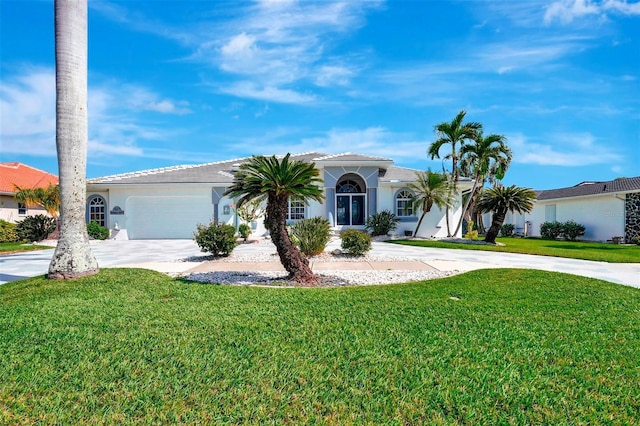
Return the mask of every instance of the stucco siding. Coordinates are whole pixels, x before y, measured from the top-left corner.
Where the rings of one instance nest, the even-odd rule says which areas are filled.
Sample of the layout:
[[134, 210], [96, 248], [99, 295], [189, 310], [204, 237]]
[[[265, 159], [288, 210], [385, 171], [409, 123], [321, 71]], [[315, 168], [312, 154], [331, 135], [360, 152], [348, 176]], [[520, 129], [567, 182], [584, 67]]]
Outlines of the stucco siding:
[[625, 219], [624, 204], [624, 198], [611, 194], [600, 196], [579, 198], [537, 201], [531, 214], [532, 228], [531, 236], [540, 236], [540, 227], [545, 221], [547, 206], [555, 206], [556, 221], [561, 222], [572, 220], [586, 227], [585, 235], [580, 239], [595, 241], [606, 241], [615, 236], [624, 236], [624, 223]]

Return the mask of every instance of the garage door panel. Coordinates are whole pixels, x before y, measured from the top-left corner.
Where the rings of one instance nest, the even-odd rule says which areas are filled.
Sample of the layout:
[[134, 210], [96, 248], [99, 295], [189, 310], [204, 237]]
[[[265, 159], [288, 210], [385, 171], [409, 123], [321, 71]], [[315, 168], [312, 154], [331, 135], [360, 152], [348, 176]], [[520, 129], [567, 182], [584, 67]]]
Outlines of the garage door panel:
[[130, 197], [127, 201], [127, 231], [130, 239], [191, 239], [198, 223], [210, 223], [213, 209], [210, 197], [180, 196], [150, 196], [148, 197]]

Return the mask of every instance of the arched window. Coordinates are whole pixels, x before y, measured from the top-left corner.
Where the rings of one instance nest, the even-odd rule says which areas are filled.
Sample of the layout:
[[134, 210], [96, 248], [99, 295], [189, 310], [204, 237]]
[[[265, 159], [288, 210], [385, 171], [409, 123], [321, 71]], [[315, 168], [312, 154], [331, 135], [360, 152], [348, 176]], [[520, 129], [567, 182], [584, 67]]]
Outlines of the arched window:
[[366, 214], [366, 182], [358, 175], [350, 173], [343, 176], [338, 182], [336, 186], [336, 217], [337, 225], [356, 226], [364, 225]]
[[414, 197], [414, 195], [410, 190], [404, 189], [397, 193], [396, 198], [396, 216], [401, 217], [414, 216], [414, 210], [412, 205]]
[[92, 195], [89, 199], [87, 205], [87, 222], [95, 221], [101, 226], [106, 227], [106, 201], [102, 196], [98, 195]]

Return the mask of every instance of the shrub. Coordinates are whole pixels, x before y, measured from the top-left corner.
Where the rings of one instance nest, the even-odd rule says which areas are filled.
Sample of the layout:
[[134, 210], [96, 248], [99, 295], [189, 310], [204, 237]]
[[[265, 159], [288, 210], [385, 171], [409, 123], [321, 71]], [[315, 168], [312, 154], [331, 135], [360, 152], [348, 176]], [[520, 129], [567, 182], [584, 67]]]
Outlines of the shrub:
[[316, 255], [323, 252], [330, 239], [330, 224], [328, 220], [321, 217], [312, 217], [314, 218], [303, 219], [296, 222], [292, 225], [290, 234], [294, 243], [300, 248], [301, 252], [308, 256]]
[[100, 225], [95, 221], [90, 221], [92, 222], [87, 223], [87, 231], [90, 238], [98, 240], [106, 240], [109, 236], [109, 231], [107, 228]]
[[544, 222], [541, 226], [540, 230], [542, 238], [547, 239], [551, 239], [555, 240], [562, 234], [563, 230], [563, 224], [559, 222], [556, 221], [552, 222]]
[[45, 239], [54, 231], [56, 227], [54, 218], [40, 214], [35, 216], [29, 216], [16, 224], [16, 231], [19, 239], [31, 242], [40, 241]]
[[630, 243], [632, 244], [636, 244], [636, 245], [640, 246], [640, 235], [635, 235], [630, 239]]
[[238, 230], [239, 234], [246, 242], [249, 237], [250, 236], [252, 231], [250, 226], [245, 223], [243, 223], [239, 225]]
[[388, 210], [383, 210], [383, 211], [375, 213], [367, 218], [365, 225], [365, 229], [371, 233], [374, 236], [386, 235], [393, 230], [397, 229], [397, 225], [400, 220], [395, 214]]
[[586, 228], [582, 225], [572, 220], [562, 223], [562, 233], [565, 239], [569, 241], [575, 241], [577, 237], [584, 235]]
[[475, 225], [473, 221], [469, 221], [467, 225], [467, 231], [463, 237], [466, 239], [474, 240], [478, 239], [478, 233], [477, 228], [473, 227]]
[[16, 231], [16, 224], [4, 220], [0, 220], [0, 243], [15, 242], [19, 241], [18, 235]]
[[513, 224], [505, 223], [507, 224], [503, 224], [500, 231], [502, 236], [505, 237], [509, 237], [513, 236], [515, 228]]
[[354, 229], [348, 229], [340, 233], [342, 241], [341, 245], [342, 249], [348, 252], [349, 254], [358, 256], [367, 253], [372, 247], [372, 238], [368, 233]]
[[235, 234], [236, 232], [234, 226], [212, 222], [208, 225], [200, 224], [197, 225], [197, 230], [194, 234], [195, 240], [202, 252], [208, 252], [215, 256], [228, 256], [238, 244]]

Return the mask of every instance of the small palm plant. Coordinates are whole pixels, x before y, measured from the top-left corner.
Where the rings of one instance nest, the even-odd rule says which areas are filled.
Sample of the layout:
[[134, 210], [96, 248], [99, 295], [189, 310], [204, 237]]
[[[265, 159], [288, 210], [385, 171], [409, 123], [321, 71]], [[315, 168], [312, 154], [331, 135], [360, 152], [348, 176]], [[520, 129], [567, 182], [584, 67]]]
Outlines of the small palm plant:
[[418, 208], [422, 211], [413, 235], [417, 235], [425, 215], [430, 212], [434, 204], [438, 207], [448, 209], [454, 205], [455, 201], [455, 197], [452, 191], [452, 185], [450, 180], [446, 175], [429, 171], [416, 173], [416, 183], [408, 186], [413, 191], [414, 195], [412, 202], [414, 209]]
[[495, 240], [499, 233], [506, 216], [507, 212], [527, 213], [531, 211], [536, 197], [535, 192], [529, 188], [518, 187], [512, 185], [508, 187], [499, 186], [483, 191], [477, 203], [478, 210], [482, 213], [493, 212], [491, 225], [485, 235], [484, 241], [495, 244]]
[[324, 197], [323, 192], [316, 184], [322, 182], [314, 163], [307, 163], [295, 160], [290, 160], [290, 153], [282, 158], [259, 156], [255, 156], [242, 164], [236, 173], [232, 185], [224, 194], [238, 199], [238, 208], [251, 201], [265, 196], [267, 200], [265, 222], [284, 268], [289, 272], [289, 279], [308, 285], [316, 284], [319, 280], [310, 269], [308, 260], [292, 242], [286, 226], [288, 202], [291, 197], [298, 199], [321, 201]]

